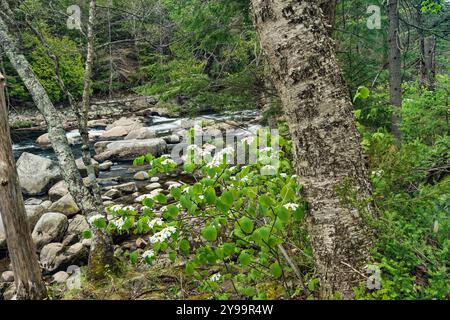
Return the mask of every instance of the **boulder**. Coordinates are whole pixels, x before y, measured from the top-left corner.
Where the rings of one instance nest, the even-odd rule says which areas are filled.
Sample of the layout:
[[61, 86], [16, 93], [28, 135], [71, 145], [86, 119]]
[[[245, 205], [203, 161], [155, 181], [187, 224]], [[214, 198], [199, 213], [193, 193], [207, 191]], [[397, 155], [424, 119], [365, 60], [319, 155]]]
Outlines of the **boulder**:
[[140, 139], [149, 139], [156, 138], [156, 132], [152, 129], [147, 127], [143, 127], [141, 128], [135, 129], [130, 132], [125, 138], [125, 140]]
[[49, 210], [53, 212], [57, 212], [62, 213], [68, 217], [69, 217], [73, 216], [79, 212], [81, 211], [71, 195], [67, 194], [57, 201], [53, 203]]
[[50, 273], [59, 270], [63, 270], [68, 266], [74, 264], [85, 264], [88, 259], [88, 249], [80, 243], [76, 243], [67, 248], [66, 249], [62, 243], [50, 243], [43, 247], [40, 254], [40, 262], [43, 269], [44, 273]]
[[154, 156], [158, 156], [163, 155], [167, 148], [166, 142], [163, 139], [157, 138], [156, 139], [136, 140], [137, 139], [112, 142], [107, 145], [105, 150], [101, 153], [96, 155], [94, 158], [98, 161], [102, 162], [109, 159], [123, 161], [131, 161], [135, 159], [140, 156], [151, 153]]
[[129, 118], [123, 117], [118, 120], [107, 126], [106, 129], [107, 131], [117, 127], [121, 127], [124, 128], [130, 132], [135, 129], [142, 127], [142, 123], [140, 119], [136, 118]]
[[30, 230], [33, 230], [35, 226], [44, 213], [46, 209], [41, 205], [25, 205], [25, 209], [27, 217], [27, 220], [29, 224], [30, 228]]
[[145, 189], [149, 191], [154, 191], [152, 190], [158, 189], [162, 187], [160, 183], [156, 182], [154, 183], [152, 183], [145, 187]]
[[52, 212], [50, 212], [43, 215], [39, 220], [33, 230], [32, 235], [33, 240], [38, 250], [47, 244], [53, 241], [57, 241], [61, 240], [64, 234], [68, 227], [68, 219], [64, 214]]
[[113, 162], [109, 161], [106, 161], [102, 163], [99, 166], [99, 170], [102, 171], [109, 171], [113, 165]]
[[5, 282], [14, 282], [14, 272], [12, 271], [6, 271], [2, 273], [1, 279]]
[[144, 181], [149, 179], [149, 174], [145, 171], [139, 171], [141, 172], [137, 172], [134, 176], [134, 180], [140, 181]]
[[119, 126], [106, 131], [100, 136], [100, 139], [104, 140], [111, 139], [113, 140], [121, 138], [127, 136], [129, 132], [129, 130], [127, 130], [127, 128]]
[[98, 154], [104, 152], [106, 149], [108, 144], [112, 143], [112, 141], [99, 141], [94, 144], [94, 149], [96, 154]]
[[[87, 171], [87, 169], [84, 163], [82, 158], [80, 158], [76, 160], [76, 164], [79, 171], [83, 178], [88, 176]], [[93, 159], [91, 159], [91, 163], [94, 167], [94, 170], [97, 177], [99, 173], [99, 163]]]
[[68, 278], [69, 278], [69, 274], [66, 272], [64, 271], [60, 271], [53, 275], [53, 282], [59, 284], [65, 284]]
[[131, 182], [123, 184], [109, 187], [104, 188], [109, 191], [114, 189], [122, 193], [129, 194], [131, 194], [138, 191], [137, 186], [135, 182]]
[[111, 189], [107, 191], [104, 195], [104, 196], [109, 198], [112, 199], [116, 199], [120, 197], [121, 196], [121, 192], [115, 189]]
[[56, 201], [60, 199], [69, 193], [67, 186], [65, 182], [66, 181], [61, 181], [59, 182], [53, 186], [52, 186], [48, 192], [49, 197], [52, 202]]
[[76, 215], [74, 218], [69, 221], [69, 224], [67, 232], [69, 234], [75, 234], [79, 236], [80, 236], [82, 232], [90, 228], [86, 218], [82, 215]]
[[162, 137], [166, 142], [166, 143], [171, 144], [177, 144], [181, 142], [181, 139], [179, 135], [172, 135], [168, 136]]
[[17, 170], [23, 193], [30, 196], [41, 195], [47, 192], [50, 186], [61, 178], [60, 171], [58, 164], [50, 159], [24, 152], [17, 161]]

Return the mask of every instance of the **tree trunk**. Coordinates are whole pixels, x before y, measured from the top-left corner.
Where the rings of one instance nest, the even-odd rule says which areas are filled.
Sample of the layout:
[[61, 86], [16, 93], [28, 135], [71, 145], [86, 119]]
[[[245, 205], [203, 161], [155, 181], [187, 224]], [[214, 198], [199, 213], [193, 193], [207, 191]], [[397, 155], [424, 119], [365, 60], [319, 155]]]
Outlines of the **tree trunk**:
[[399, 127], [399, 114], [401, 110], [402, 102], [402, 90], [401, 86], [402, 82], [401, 75], [401, 54], [399, 38], [399, 23], [398, 0], [389, 0], [388, 6], [389, 24], [389, 56], [390, 90], [390, 104], [394, 106], [394, 110], [391, 117], [391, 130], [397, 142], [401, 142], [401, 133]]
[[[360, 211], [344, 202], [338, 189], [350, 183], [361, 199], [370, 196], [371, 190], [360, 145], [360, 138], [355, 125], [352, 108], [334, 51], [334, 45], [323, 20], [325, 19], [317, 1], [273, 0], [252, 0], [254, 16], [254, 22], [260, 37], [262, 47], [273, 70], [273, 80], [283, 104], [293, 141], [296, 167], [300, 182], [304, 187], [305, 198], [310, 203], [307, 219], [317, 272], [321, 281], [321, 296], [326, 299], [339, 292], [344, 298], [352, 298], [353, 289], [361, 280], [358, 270], [362, 270], [366, 263], [373, 234], [364, 223]], [[370, 206], [364, 208], [370, 212]]]
[[[88, 218], [93, 215], [104, 212], [97, 206], [96, 199], [84, 185], [79, 171], [76, 165], [74, 157], [69, 145], [63, 125], [63, 121], [29, 64], [24, 55], [20, 53], [11, 37], [9, 36], [7, 26], [0, 17], [0, 43], [3, 47], [4, 51], [30, 93], [37, 107], [44, 117], [48, 127], [49, 138], [56, 155], [57, 155], [62, 175], [68, 187], [70, 193]], [[111, 263], [113, 260], [113, 254], [111, 241], [105, 234], [93, 226], [94, 232], [94, 236], [91, 248], [91, 256], [96, 258], [90, 260], [89, 265], [89, 270], [95, 270], [95, 278], [101, 278], [104, 274], [105, 265], [99, 265], [99, 262], [107, 262]]]
[[0, 72], [0, 137], [0, 183], [0, 213], [2, 218], [5, 231], [8, 249], [12, 264], [16, 289], [16, 298], [22, 300], [26, 299], [33, 300], [45, 299], [47, 296], [46, 288], [42, 278], [35, 246], [31, 237], [30, 227], [28, 223], [21, 189], [14, 160], [8, 122], [8, 111], [4, 93], [5, 83], [5, 79]]
[[426, 37], [424, 33], [423, 26], [424, 24], [423, 19], [423, 15], [421, 11], [421, 6], [417, 6], [416, 21], [418, 27], [417, 29], [419, 41], [420, 59], [420, 86], [426, 88], [431, 91], [434, 90], [435, 70], [435, 50], [436, 40], [434, 35]]

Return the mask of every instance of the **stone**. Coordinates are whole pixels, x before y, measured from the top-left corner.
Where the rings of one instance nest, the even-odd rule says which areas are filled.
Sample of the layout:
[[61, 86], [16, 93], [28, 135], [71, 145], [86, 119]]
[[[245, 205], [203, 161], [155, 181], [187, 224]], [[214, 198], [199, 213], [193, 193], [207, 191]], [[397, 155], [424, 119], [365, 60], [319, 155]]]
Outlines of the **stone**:
[[[76, 164], [79, 171], [83, 178], [88, 176], [87, 169], [84, 163], [82, 158], [80, 158], [76, 160]], [[93, 165], [96, 176], [98, 176], [99, 172], [99, 164], [96, 160], [92, 159], [91, 160], [91, 164]]]
[[181, 140], [180, 136], [176, 135], [169, 135], [171, 136], [166, 136], [161, 139], [163, 139], [167, 142], [165, 143], [172, 144], [177, 144], [181, 142]]
[[24, 152], [17, 161], [17, 170], [22, 190], [25, 195], [33, 196], [45, 194], [51, 185], [52, 185], [61, 178], [60, 171], [58, 164], [50, 159]]
[[80, 273], [81, 271], [80, 267], [77, 265], [71, 265], [67, 267], [66, 272], [70, 275], [74, 274], [75, 273]]
[[[45, 133], [37, 138], [36, 140], [36, 144], [43, 148], [51, 148], [52, 146], [49, 138], [49, 134], [47, 133]], [[76, 139], [72, 138], [73, 137], [68, 136], [68, 141], [70, 145], [72, 145], [76, 144]]]
[[108, 139], [112, 139], [112, 140], [120, 138], [127, 136], [130, 131], [128, 130], [127, 129], [127, 128], [119, 126], [106, 131], [100, 136], [100, 139], [106, 140]]
[[90, 248], [92, 243], [92, 240], [90, 239], [83, 239], [81, 243], [82, 243], [82, 245], [88, 248]]
[[109, 187], [104, 188], [108, 191], [114, 189], [121, 192], [121, 193], [130, 194], [131, 194], [138, 191], [137, 186], [135, 182], [131, 182], [123, 184]]
[[144, 171], [139, 171], [141, 172], [137, 172], [134, 176], [134, 180], [140, 181], [144, 181], [149, 179], [149, 175], [148, 173]]
[[25, 205], [25, 209], [27, 217], [27, 220], [29, 224], [30, 230], [34, 230], [33, 229], [46, 210], [42, 205]]
[[162, 187], [160, 183], [156, 182], [154, 183], [152, 183], [145, 187], [145, 189], [149, 191], [154, 191], [152, 190], [158, 189]]
[[181, 183], [173, 181], [167, 181], [164, 185], [168, 188], [182, 187], [181, 186], [183, 185]]
[[138, 157], [149, 153], [155, 156], [159, 156], [163, 154], [167, 149], [167, 145], [164, 140], [159, 138], [153, 139], [137, 140], [135, 139], [131, 140], [127, 140], [112, 142], [107, 145], [104, 151], [96, 155], [94, 158], [98, 161], [102, 162], [109, 159], [111, 160], [126, 161], [132, 161]]
[[102, 163], [99, 166], [99, 170], [102, 171], [109, 171], [113, 165], [113, 162], [111, 161], [106, 161]]
[[79, 236], [80, 236], [82, 232], [88, 229], [89, 229], [89, 225], [85, 216], [81, 215], [77, 215], [73, 218], [69, 222], [67, 233], [70, 234], [75, 234]]
[[28, 198], [30, 199], [26, 199], [24, 202], [25, 205], [29, 205], [33, 206], [40, 205], [43, 203], [43, 200], [35, 198]]
[[108, 144], [112, 143], [112, 141], [99, 141], [94, 144], [94, 149], [96, 154], [99, 154], [105, 151], [107, 147]]
[[76, 243], [67, 248], [66, 249], [62, 243], [50, 243], [43, 247], [40, 254], [40, 262], [43, 269], [45, 273], [50, 273], [58, 270], [62, 270], [68, 266], [76, 264], [83, 264], [87, 262], [88, 258], [89, 250], [84, 246], [80, 243]]
[[1, 277], [4, 282], [14, 282], [14, 272], [12, 271], [6, 271], [4, 272], [3, 272]]
[[71, 195], [70, 194], [66, 194], [66, 195], [57, 201], [53, 203], [49, 210], [53, 212], [59, 212], [64, 214], [68, 217], [71, 217], [80, 212], [80, 210], [78, 206]]
[[156, 138], [156, 133], [153, 129], [146, 127], [142, 127], [144, 128], [140, 128], [132, 130], [125, 138], [125, 140], [140, 139], [149, 139]]
[[68, 290], [77, 290], [81, 289], [81, 272], [76, 272], [69, 277], [66, 282], [66, 287], [67, 285]]
[[68, 278], [69, 278], [69, 274], [67, 272], [63, 271], [60, 271], [53, 275], [53, 282], [60, 284], [65, 284]]
[[121, 127], [126, 128], [129, 132], [135, 129], [142, 127], [142, 124], [140, 119], [136, 118], [132, 118], [122, 117], [106, 127], [106, 130], [110, 130], [117, 127]]
[[53, 203], [52, 201], [48, 200], [44, 201], [41, 205], [45, 210], [48, 210], [51, 206]]
[[144, 290], [151, 289], [152, 285], [152, 282], [147, 279], [145, 275], [141, 275], [134, 277], [123, 282], [123, 287], [133, 292], [138, 292]]
[[3, 295], [3, 299], [6, 300], [11, 300], [15, 299], [16, 291], [15, 285], [11, 285], [4, 291]]
[[116, 189], [111, 189], [106, 192], [105, 192], [104, 196], [109, 198], [112, 199], [116, 199], [120, 197], [121, 196], [121, 192]]
[[56, 201], [60, 199], [69, 193], [69, 191], [65, 182], [66, 181], [61, 181], [52, 186], [48, 192], [49, 197], [52, 202]]
[[47, 244], [53, 241], [57, 241], [61, 240], [68, 227], [68, 220], [66, 215], [60, 213], [50, 212], [42, 215], [33, 230], [32, 235], [33, 240], [38, 250]]
[[150, 180], [150, 182], [155, 183], [155, 182], [159, 182], [160, 180], [160, 178], [158, 177], [151, 177]]

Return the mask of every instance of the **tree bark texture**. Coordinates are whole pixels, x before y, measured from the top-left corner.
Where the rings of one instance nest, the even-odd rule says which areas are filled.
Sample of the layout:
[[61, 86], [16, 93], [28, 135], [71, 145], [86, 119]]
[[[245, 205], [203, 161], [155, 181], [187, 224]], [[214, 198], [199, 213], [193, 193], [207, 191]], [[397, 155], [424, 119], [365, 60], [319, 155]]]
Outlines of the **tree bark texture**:
[[[340, 195], [339, 189], [349, 182], [361, 199], [370, 196], [371, 189], [360, 144], [360, 137], [356, 128], [350, 99], [334, 53], [334, 44], [328, 33], [325, 17], [320, 7], [321, 1], [273, 0], [252, 0], [254, 20], [266, 58], [272, 68], [273, 81], [281, 98], [293, 141], [295, 161], [300, 183], [304, 186], [304, 195], [309, 203], [307, 219], [317, 272], [320, 278], [322, 298], [328, 298], [338, 292], [345, 298], [352, 298], [353, 289], [362, 279], [358, 271], [362, 270], [368, 258], [373, 233], [365, 224], [360, 210], [346, 204]], [[367, 206], [369, 213], [371, 208]]]
[[45, 299], [47, 296], [46, 288], [42, 278], [35, 246], [31, 237], [30, 227], [28, 223], [21, 189], [14, 161], [8, 121], [8, 111], [6, 103], [4, 91], [5, 85], [5, 78], [0, 73], [0, 184], [0, 212], [4, 226], [9, 254], [12, 264], [16, 289], [16, 298], [22, 300], [26, 299], [33, 300]]

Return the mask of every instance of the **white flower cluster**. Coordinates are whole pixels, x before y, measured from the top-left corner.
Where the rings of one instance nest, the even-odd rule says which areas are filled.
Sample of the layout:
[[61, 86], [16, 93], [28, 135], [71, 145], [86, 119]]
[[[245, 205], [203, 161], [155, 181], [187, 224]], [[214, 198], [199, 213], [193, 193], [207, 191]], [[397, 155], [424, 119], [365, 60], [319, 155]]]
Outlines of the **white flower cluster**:
[[115, 225], [118, 230], [121, 230], [123, 226], [125, 223], [124, 219], [122, 217], [116, 220], [111, 221], [111, 223]]
[[97, 214], [89, 218], [89, 223], [92, 224], [96, 222], [96, 221], [101, 219], [105, 219], [105, 217], [104, 216], [100, 214]]
[[176, 162], [171, 159], [168, 158], [168, 159], [163, 160], [161, 163], [161, 165], [165, 166], [170, 165], [175, 165], [176, 167]]
[[210, 278], [210, 281], [215, 282], [216, 282], [220, 281], [221, 277], [221, 274], [219, 273], [215, 273], [217, 274], [213, 274]]
[[247, 137], [246, 137], [241, 140], [243, 144], [247, 144], [250, 145], [255, 141], [255, 137], [253, 136], [249, 136]]
[[109, 212], [115, 214], [113, 213], [118, 213], [120, 211], [135, 211], [136, 209], [132, 206], [112, 205], [114, 206], [109, 207], [108, 210]]
[[233, 156], [235, 151], [233, 147], [226, 147], [214, 155], [213, 159], [207, 164], [207, 167], [211, 168], [219, 166], [223, 163], [224, 157], [225, 155], [227, 160], [231, 157]]
[[144, 259], [148, 258], [150, 259], [154, 257], [155, 255], [155, 254], [154, 250], [149, 250], [145, 251], [142, 255], [142, 256]]
[[165, 228], [159, 232], [155, 234], [149, 238], [150, 243], [155, 244], [153, 243], [158, 243], [163, 242], [168, 239], [175, 233], [177, 232], [177, 229], [175, 227], [171, 226]]
[[297, 204], [292, 203], [288, 203], [284, 205], [285, 208], [289, 210], [295, 210], [300, 206]]
[[156, 218], [148, 222], [148, 226], [152, 229], [156, 226], [162, 226], [164, 222], [163, 221], [161, 218]]

